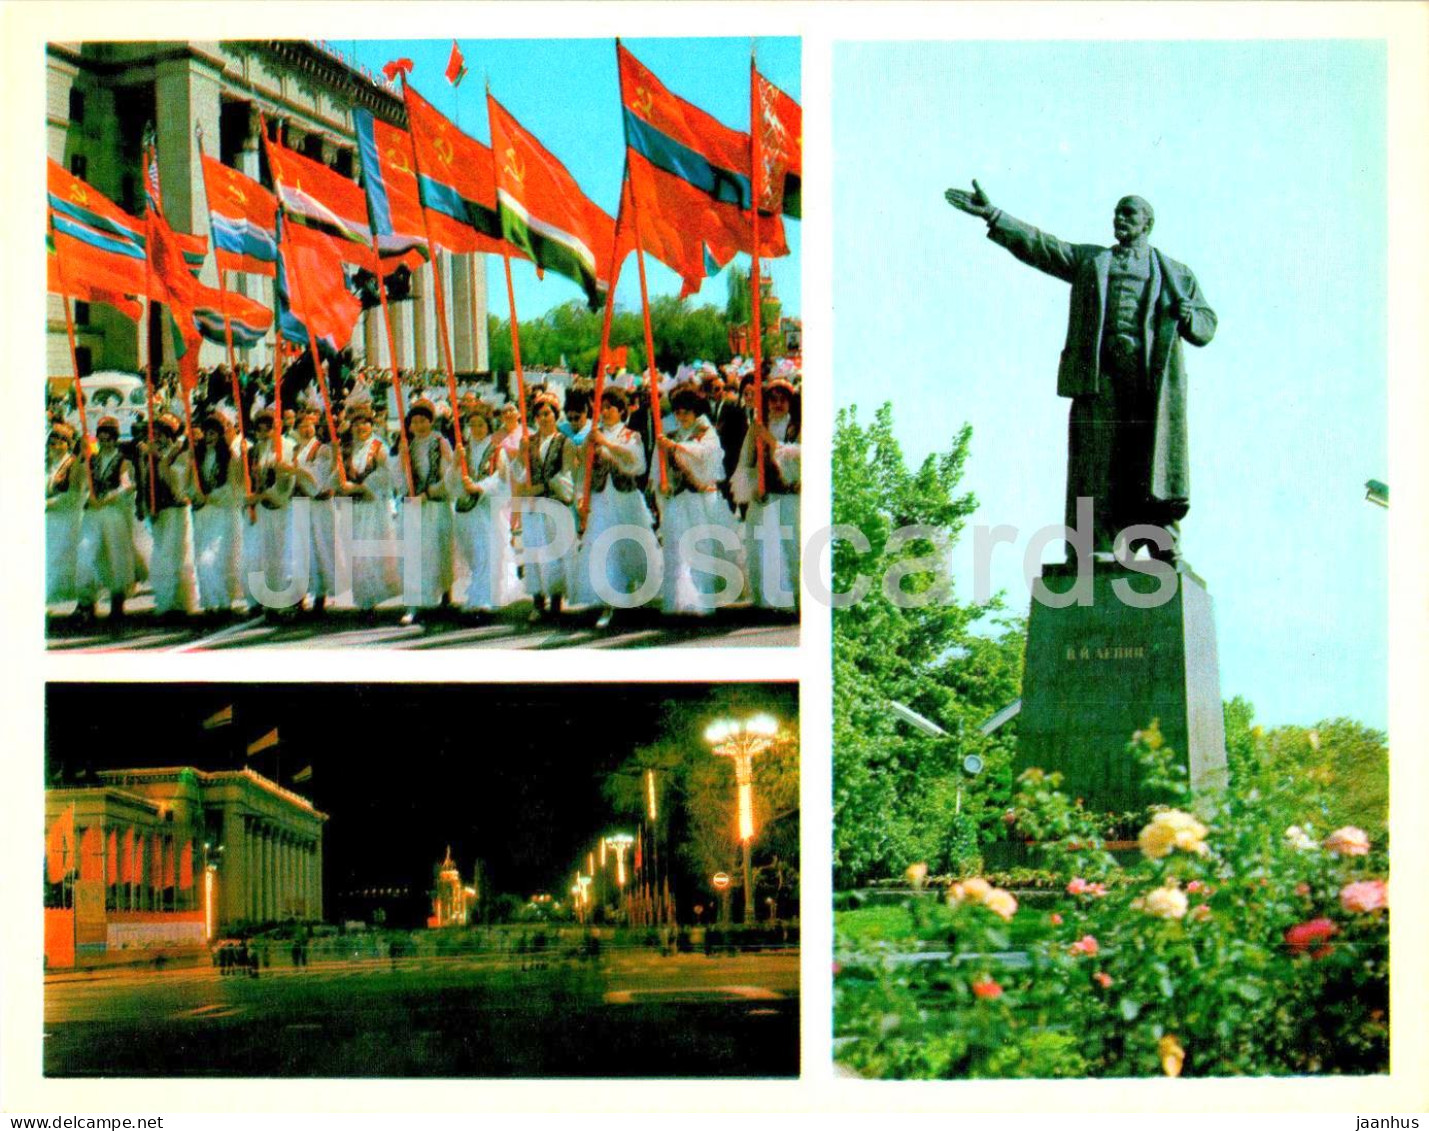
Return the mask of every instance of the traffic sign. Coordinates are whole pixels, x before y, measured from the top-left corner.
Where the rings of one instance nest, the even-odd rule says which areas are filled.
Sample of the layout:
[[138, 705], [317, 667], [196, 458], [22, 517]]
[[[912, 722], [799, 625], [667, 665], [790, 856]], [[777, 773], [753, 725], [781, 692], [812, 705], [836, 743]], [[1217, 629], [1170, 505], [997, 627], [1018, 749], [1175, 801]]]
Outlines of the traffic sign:
[[711, 878], [713, 884], [715, 888], [721, 891], [729, 887], [731, 881], [728, 873], [722, 872], [717, 872]]

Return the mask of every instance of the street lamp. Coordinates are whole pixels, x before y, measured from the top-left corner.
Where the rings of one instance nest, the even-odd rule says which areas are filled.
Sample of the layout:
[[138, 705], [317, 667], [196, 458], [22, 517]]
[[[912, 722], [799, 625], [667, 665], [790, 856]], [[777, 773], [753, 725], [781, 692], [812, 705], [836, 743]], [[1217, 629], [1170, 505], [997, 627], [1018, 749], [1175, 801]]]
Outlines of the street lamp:
[[742, 848], [744, 887], [744, 922], [751, 923], [754, 919], [754, 903], [751, 858], [751, 844], [754, 834], [752, 787], [752, 766], [754, 757], [769, 750], [778, 731], [778, 721], [768, 714], [759, 714], [743, 721], [731, 719], [717, 719], [707, 727], [704, 736], [716, 755], [730, 757], [734, 764], [737, 788], [738, 834]]
[[623, 890], [626, 882], [625, 853], [634, 842], [634, 837], [627, 833], [617, 833], [604, 838], [603, 845], [608, 845], [611, 851], [615, 852], [617, 871], [617, 886]]
[[[204, 907], [205, 937], [206, 941], [212, 941], [216, 933], [216, 891], [218, 863], [223, 851], [221, 844], [215, 850], [211, 843], [206, 841], [203, 845]], [[210, 859], [211, 852], [214, 858]]]

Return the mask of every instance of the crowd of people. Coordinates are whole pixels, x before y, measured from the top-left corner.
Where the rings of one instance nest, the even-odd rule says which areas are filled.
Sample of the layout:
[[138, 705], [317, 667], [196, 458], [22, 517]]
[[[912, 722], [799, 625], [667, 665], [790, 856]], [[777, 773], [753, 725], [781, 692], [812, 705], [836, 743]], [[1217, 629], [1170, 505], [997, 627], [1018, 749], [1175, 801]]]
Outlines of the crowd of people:
[[734, 604], [796, 612], [799, 581], [800, 394], [796, 373], [764, 373], [760, 417], [751, 366], [737, 362], [723, 367], [697, 362], [661, 379], [658, 422], [642, 378], [621, 372], [608, 377], [597, 414], [592, 380], [528, 373], [526, 408], [490, 383], [463, 383], [454, 408], [437, 375], [406, 375], [399, 414], [386, 373], [333, 366], [327, 399], [312, 385], [292, 393], [286, 380], [278, 418], [270, 379], [253, 372], [236, 384], [224, 369], [199, 382], [187, 414], [173, 382], [160, 383], [152, 426], [141, 418], [124, 438], [114, 415], [89, 416], [88, 452], [73, 412], [51, 403], [46, 459], [47, 601], [53, 612], [72, 602], [77, 620], [96, 618], [107, 600], [111, 624], [123, 623], [126, 602], [146, 580], [159, 617], [320, 614], [348, 593], [357, 609], [400, 608], [404, 624], [463, 611], [481, 617], [529, 598], [532, 620], [553, 619], [572, 609], [592, 610], [602, 628], [629, 607], [697, 617]]

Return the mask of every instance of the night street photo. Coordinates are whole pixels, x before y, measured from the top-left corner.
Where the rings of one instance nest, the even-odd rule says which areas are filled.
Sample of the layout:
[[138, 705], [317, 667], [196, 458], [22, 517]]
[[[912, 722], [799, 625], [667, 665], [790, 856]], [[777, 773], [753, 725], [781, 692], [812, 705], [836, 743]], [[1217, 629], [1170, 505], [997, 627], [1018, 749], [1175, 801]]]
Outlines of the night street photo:
[[47, 691], [44, 1070], [48, 1076], [612, 1077], [797, 1076], [799, 1069], [799, 696], [794, 684], [232, 685], [52, 684]]

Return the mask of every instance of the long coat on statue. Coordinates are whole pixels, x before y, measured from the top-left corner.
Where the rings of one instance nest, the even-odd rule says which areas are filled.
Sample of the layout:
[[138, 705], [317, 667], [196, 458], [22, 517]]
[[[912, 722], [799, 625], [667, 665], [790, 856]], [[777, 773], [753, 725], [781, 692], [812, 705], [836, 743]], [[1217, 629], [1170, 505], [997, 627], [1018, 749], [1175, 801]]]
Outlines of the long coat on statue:
[[[1150, 251], [1151, 272], [1142, 338], [1146, 346], [1145, 369], [1155, 394], [1154, 436], [1148, 480], [1151, 498], [1162, 502], [1188, 504], [1190, 495], [1186, 402], [1186, 376], [1179, 339], [1201, 347], [1213, 339], [1218, 318], [1206, 303], [1190, 270], [1153, 247]], [[1112, 248], [1068, 243], [1000, 211], [989, 222], [988, 236], [1025, 263], [1071, 284], [1068, 330], [1058, 373], [1058, 395], [1071, 398], [1097, 395], [1103, 382], [1100, 360]], [[1182, 329], [1175, 314], [1178, 300], [1192, 314], [1189, 329]]]

